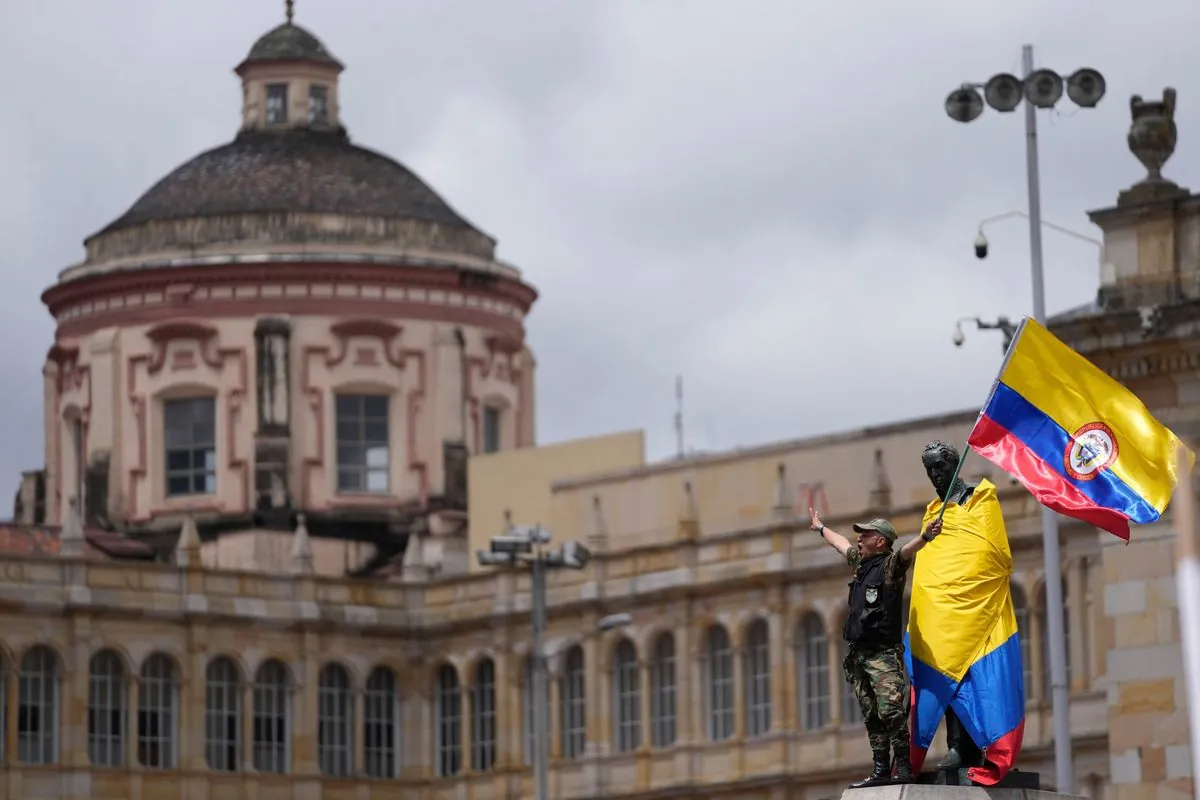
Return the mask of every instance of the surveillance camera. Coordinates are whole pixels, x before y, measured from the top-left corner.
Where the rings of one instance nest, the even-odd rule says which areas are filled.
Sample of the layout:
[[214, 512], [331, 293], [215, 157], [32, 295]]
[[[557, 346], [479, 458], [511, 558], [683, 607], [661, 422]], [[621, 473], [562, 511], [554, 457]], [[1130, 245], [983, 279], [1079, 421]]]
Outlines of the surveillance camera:
[[964, 343], [965, 337], [960, 327], [957, 326], [952, 338], [953, 344], [957, 347], [961, 347]]
[[981, 231], [974, 241], [974, 247], [977, 258], [982, 259], [986, 258], [988, 254], [988, 241]]

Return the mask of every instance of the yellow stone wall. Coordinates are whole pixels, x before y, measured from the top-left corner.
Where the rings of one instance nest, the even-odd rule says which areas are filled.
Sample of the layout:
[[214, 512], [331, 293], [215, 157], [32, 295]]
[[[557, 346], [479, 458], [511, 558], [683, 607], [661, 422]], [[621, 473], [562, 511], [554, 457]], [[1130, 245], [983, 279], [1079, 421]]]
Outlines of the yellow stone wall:
[[[0, 628], [6, 701], [4, 769], [0, 798], [256, 798], [393, 798], [397, 796], [435, 800], [531, 797], [533, 785], [521, 751], [522, 666], [528, 651], [528, 581], [522, 574], [480, 574], [416, 586], [363, 581], [206, 571], [201, 568], [10, 558], [0, 564]], [[601, 555], [585, 571], [552, 573], [549, 652], [559, 654], [580, 641], [585, 651], [588, 748], [580, 759], [565, 759], [559, 746], [560, 658], [552, 658], [552, 797], [642, 797], [688, 785], [684, 798], [829, 798], [866, 769], [869, 753], [861, 723], [842, 721], [838, 643], [847, 574], [837, 555], [797, 520], [719, 534], [697, 529], [697, 539]], [[180, 678], [180, 768], [166, 771], [134, 766], [103, 768], [88, 764], [88, 666], [91, 655], [107, 647], [117, 651], [133, 676], [151, 652], [166, 652], [179, 664]], [[224, 654], [234, 657], [247, 677], [270, 656], [284, 661], [293, 676], [290, 768], [287, 775], [223, 774], [208, 770], [204, 754], [204, 669], [210, 658]], [[321, 778], [316, 761], [317, 673], [331, 660], [349, 668], [361, 721], [363, 680], [376, 664], [394, 668], [400, 682], [402, 771], [396, 780]], [[1100, 547], [1093, 529], [1064, 526], [1064, 552], [1074, 659], [1072, 721], [1081, 791], [1100, 798], [1108, 772], [1108, 725], [1102, 658], [1095, 652], [1102, 639]], [[468, 701], [461, 731], [466, 770], [446, 779], [434, 775], [435, 673], [446, 662], [456, 667], [466, 696], [482, 658], [495, 659], [498, 761], [480, 774], [469, 769], [472, 734]], [[60, 765], [22, 766], [16, 756], [19, 682], [14, 666], [29, 647], [49, 644], [62, 660]], [[814, 610], [831, 633], [829, 684], [831, 719], [821, 730], [803, 731], [797, 709], [797, 622]], [[707, 741], [700, 664], [702, 635], [714, 623], [729, 630], [735, 654], [735, 732], [726, 742]], [[667, 749], [648, 746], [649, 646], [665, 630], [676, 637], [678, 742]], [[629, 637], [639, 651], [643, 746], [632, 753], [614, 753], [612, 651], [621, 637]], [[746, 628], [756, 619], [765, 619], [769, 629], [771, 730], [760, 737], [746, 735], [742, 655]], [[1015, 493], [1006, 500], [1019, 582], [1031, 600], [1039, 595], [1041, 554], [1035, 506]], [[1033, 680], [1021, 766], [1052, 776], [1052, 728], [1043, 687]], [[631, 627], [589, 636], [602, 615], [630, 612]], [[1040, 675], [1039, 613], [1029, 613], [1031, 672]], [[902, 529], [914, 527], [919, 509], [912, 507], [892, 515]], [[137, 762], [129, 717], [125, 764]], [[137, 708], [138, 682], [130, 678], [128, 708]], [[361, 735], [356, 745], [356, 775], [362, 775]], [[248, 683], [242, 690], [245, 709], [252, 698]]]

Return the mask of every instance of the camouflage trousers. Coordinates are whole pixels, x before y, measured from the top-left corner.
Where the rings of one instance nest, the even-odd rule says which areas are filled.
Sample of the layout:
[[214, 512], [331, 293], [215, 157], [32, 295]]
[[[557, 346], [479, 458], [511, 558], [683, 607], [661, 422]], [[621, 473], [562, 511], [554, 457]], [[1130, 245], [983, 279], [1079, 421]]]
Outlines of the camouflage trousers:
[[863, 648], [851, 645], [843, 663], [845, 679], [853, 689], [861, 708], [872, 751], [882, 751], [903, 748], [906, 753], [910, 744], [909, 715], [910, 693], [903, 655], [903, 645]]

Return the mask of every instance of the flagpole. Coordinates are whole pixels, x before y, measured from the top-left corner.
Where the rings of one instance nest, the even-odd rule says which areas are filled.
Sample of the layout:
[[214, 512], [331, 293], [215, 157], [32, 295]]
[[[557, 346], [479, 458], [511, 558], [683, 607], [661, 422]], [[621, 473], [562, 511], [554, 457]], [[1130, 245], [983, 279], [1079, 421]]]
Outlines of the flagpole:
[[[1187, 694], [1193, 775], [1200, 776], [1200, 710], [1200, 596], [1200, 545], [1197, 541], [1197, 502], [1187, 450], [1182, 446], [1177, 448], [1177, 482], [1174, 495], [1177, 549], [1177, 587], [1184, 669]], [[1200, 788], [1194, 795], [1200, 797]]]

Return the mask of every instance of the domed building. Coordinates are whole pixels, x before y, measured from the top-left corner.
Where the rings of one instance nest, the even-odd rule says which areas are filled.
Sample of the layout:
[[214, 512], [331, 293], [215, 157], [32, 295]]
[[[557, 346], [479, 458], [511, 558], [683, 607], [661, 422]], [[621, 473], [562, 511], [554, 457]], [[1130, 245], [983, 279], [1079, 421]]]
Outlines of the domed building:
[[242, 83], [242, 126], [232, 141], [193, 157], [156, 183], [121, 216], [86, 240], [86, 260], [65, 270], [42, 297], [58, 326], [45, 368], [45, 471], [28, 477], [18, 499], [23, 515], [59, 525], [76, 504], [87, 529], [118, 532], [161, 555], [171, 551], [187, 517], [194, 518], [206, 565], [275, 571], [289, 564], [292, 531], [304, 520], [317, 573], [370, 575], [407, 566], [412, 574], [465, 571], [466, 462], [469, 455], [531, 445], [534, 441], [534, 362], [522, 324], [537, 295], [517, 269], [496, 259], [496, 241], [470, 223], [405, 165], [351, 141], [342, 119], [338, 85], [343, 66], [315, 36], [291, 20], [261, 36], [235, 70]]

